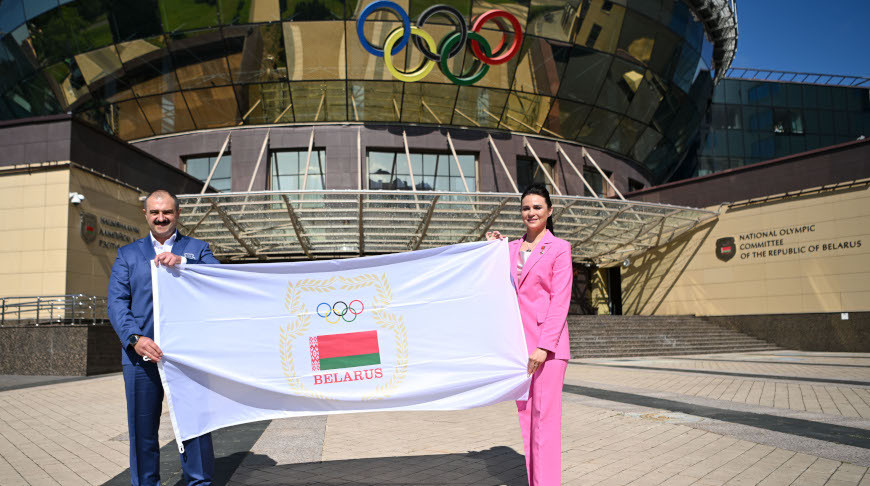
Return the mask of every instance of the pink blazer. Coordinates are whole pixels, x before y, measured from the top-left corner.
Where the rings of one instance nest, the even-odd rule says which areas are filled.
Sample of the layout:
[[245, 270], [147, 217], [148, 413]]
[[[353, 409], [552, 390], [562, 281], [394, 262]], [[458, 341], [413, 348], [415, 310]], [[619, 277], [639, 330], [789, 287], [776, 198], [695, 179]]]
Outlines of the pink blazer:
[[516, 267], [519, 256], [519, 248], [525, 237], [509, 242], [511, 274], [516, 290], [528, 348], [530, 354], [537, 347], [553, 352], [555, 359], [570, 359], [570, 343], [568, 335], [567, 317], [571, 295], [573, 276], [573, 270], [570, 245], [567, 241], [557, 238], [547, 230], [545, 234], [524, 265], [519, 279], [516, 278]]

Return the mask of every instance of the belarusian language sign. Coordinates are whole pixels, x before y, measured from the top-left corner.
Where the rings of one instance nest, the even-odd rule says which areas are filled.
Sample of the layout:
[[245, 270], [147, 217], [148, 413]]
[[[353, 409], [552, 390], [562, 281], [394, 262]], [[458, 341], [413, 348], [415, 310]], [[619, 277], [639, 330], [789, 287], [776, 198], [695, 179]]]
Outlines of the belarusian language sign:
[[386, 410], [448, 410], [470, 408], [523, 397], [528, 391], [526, 346], [515, 293], [509, 278], [507, 241], [471, 243], [414, 252], [345, 260], [292, 263], [231, 265], [190, 265], [180, 270], [153, 268], [155, 340], [165, 353], [160, 368], [178, 442], [219, 428], [241, 423], [292, 416]]

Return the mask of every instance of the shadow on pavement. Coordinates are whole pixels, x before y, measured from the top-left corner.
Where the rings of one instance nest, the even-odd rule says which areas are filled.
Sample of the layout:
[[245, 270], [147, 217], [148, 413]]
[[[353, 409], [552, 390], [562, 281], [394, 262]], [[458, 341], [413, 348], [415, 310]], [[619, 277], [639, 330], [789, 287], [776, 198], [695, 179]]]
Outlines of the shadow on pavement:
[[236, 471], [228, 485], [234, 486], [246, 484], [295, 486], [300, 485], [413, 485], [417, 486], [452, 485], [496, 485], [523, 486], [528, 484], [524, 457], [509, 447], [499, 446], [482, 451], [475, 451], [464, 454], [445, 454], [418, 456], [387, 457], [292, 464], [277, 466], [266, 466], [254, 464], [248, 459]]
[[[215, 451], [215, 467], [214, 486], [221, 486], [226, 484], [239, 467], [243, 460], [254, 460], [258, 463], [275, 465], [274, 461], [265, 456], [249, 454], [249, 451], [272, 421], [262, 421], [224, 428], [212, 433], [213, 443]], [[161, 484], [179, 486], [186, 484], [182, 474], [179, 455], [176, 443], [174, 439], [160, 449], [160, 459]], [[105, 483], [103, 486], [127, 486], [131, 484], [129, 468]]]

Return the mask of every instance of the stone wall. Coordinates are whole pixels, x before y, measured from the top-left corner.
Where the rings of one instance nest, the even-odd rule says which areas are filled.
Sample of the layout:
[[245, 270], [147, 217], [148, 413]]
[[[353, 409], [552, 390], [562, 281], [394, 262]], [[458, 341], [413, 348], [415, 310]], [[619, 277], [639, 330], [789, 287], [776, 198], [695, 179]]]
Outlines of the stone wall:
[[120, 343], [113, 329], [108, 325], [44, 325], [42, 326], [0, 326], [0, 374], [76, 376], [83, 376], [121, 371]]
[[707, 316], [707, 320], [725, 328], [735, 330], [789, 349], [809, 351], [859, 352], [870, 353], [870, 312], [853, 312], [848, 314], [848, 319], [844, 321], [840, 313], [812, 314], [747, 315], [733, 316]]

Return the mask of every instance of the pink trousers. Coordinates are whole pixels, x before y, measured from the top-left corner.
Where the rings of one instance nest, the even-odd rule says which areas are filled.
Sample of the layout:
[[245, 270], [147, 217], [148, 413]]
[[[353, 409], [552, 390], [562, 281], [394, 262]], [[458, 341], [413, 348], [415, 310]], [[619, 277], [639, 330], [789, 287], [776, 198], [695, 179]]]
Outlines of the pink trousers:
[[568, 360], [547, 359], [533, 375], [527, 401], [517, 401], [519, 419], [523, 437], [528, 478], [530, 486], [552, 486], [561, 484], [561, 437], [562, 391]]

